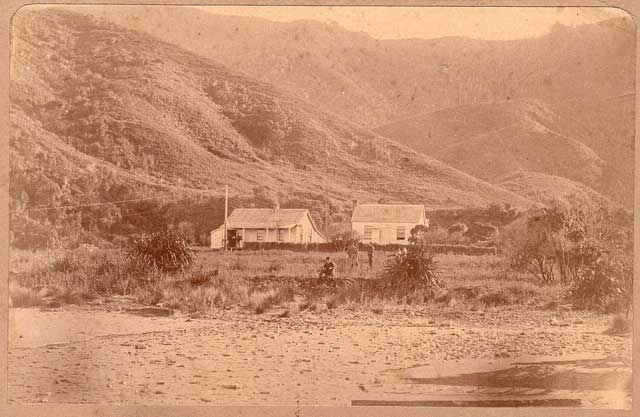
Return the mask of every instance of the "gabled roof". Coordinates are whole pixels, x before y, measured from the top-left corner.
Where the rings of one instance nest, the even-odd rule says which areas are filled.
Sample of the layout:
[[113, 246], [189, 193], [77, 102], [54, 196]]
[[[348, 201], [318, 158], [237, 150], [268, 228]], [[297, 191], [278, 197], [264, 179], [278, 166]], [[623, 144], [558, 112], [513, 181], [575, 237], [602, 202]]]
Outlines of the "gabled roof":
[[[243, 228], [247, 229], [282, 228], [286, 228], [295, 226], [301, 223], [304, 217], [308, 216], [312, 227], [319, 235], [324, 237], [316, 225], [308, 209], [280, 209], [276, 210], [270, 209], [240, 209], [234, 209], [227, 219], [227, 227], [230, 229], [239, 229]], [[223, 224], [213, 231], [220, 229], [225, 225]]]
[[353, 212], [351, 222], [358, 222], [393, 223], [419, 223], [423, 217], [425, 210], [424, 205], [402, 205], [380, 204], [360, 204], [355, 207]]
[[[240, 208], [234, 209], [227, 219], [227, 226], [229, 229], [250, 228], [287, 228], [295, 226], [301, 223], [304, 217], [308, 216], [310, 222], [314, 230], [324, 239], [324, 237], [315, 224], [312, 217], [307, 209], [280, 209], [276, 210], [270, 209], [248, 209]], [[224, 224], [212, 231], [213, 232], [219, 230], [224, 226]]]
[[241, 208], [233, 210], [226, 223], [228, 228], [273, 228], [280, 227], [282, 228], [291, 227], [301, 223], [304, 217], [309, 214], [308, 209], [280, 209], [276, 210], [270, 209], [250, 209]]

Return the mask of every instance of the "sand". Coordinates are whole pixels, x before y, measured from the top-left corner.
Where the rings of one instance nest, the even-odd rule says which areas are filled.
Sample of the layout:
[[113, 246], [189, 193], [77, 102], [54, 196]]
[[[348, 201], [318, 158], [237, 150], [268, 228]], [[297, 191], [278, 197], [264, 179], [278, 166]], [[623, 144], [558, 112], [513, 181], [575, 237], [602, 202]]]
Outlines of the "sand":
[[630, 380], [631, 337], [603, 335], [611, 317], [584, 312], [552, 312], [513, 307], [480, 312], [430, 307], [392, 307], [380, 313], [361, 308], [295, 312], [289, 317], [280, 317], [282, 309], [260, 315], [236, 310], [215, 311], [209, 318], [193, 318], [177, 313], [167, 317], [142, 317], [114, 304], [106, 306], [65, 306], [53, 311], [10, 309], [9, 398], [12, 403], [50, 402], [87, 403], [254, 405], [351, 405], [354, 400], [428, 400], [541, 399], [558, 398], [579, 400], [580, 406], [591, 408], [629, 408], [631, 404]]

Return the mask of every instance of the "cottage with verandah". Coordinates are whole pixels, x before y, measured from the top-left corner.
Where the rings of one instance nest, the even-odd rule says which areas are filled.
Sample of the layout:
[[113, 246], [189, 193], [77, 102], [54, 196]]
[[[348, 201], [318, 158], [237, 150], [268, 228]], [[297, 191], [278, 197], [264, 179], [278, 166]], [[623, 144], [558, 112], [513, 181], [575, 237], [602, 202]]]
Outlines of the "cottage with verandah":
[[[227, 235], [229, 248], [241, 248], [245, 242], [272, 242], [301, 244], [325, 242], [324, 236], [319, 231], [312, 219], [308, 209], [280, 209], [277, 205], [271, 209], [240, 208], [233, 211], [227, 220]], [[211, 232], [211, 248], [218, 249], [224, 247], [224, 224]]]

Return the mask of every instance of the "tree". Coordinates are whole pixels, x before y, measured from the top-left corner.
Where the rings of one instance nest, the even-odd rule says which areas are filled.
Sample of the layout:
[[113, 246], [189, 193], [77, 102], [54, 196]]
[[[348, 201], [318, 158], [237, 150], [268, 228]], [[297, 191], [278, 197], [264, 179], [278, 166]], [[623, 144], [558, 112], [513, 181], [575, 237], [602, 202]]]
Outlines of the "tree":
[[509, 259], [510, 265], [514, 270], [532, 271], [539, 277], [542, 283], [552, 283], [555, 279], [556, 254], [554, 250], [554, 234], [560, 229], [562, 225], [560, 212], [555, 208], [549, 209], [545, 208], [531, 212], [529, 216], [518, 219], [505, 229], [499, 239], [499, 246]]
[[558, 274], [562, 283], [568, 287], [568, 296], [579, 306], [604, 309], [625, 308], [628, 313], [632, 303], [633, 273], [633, 218], [625, 213], [607, 208], [568, 209], [555, 206], [530, 212], [526, 218], [520, 218], [507, 228], [500, 237], [500, 250], [510, 258], [512, 268], [536, 271], [544, 284], [553, 281]]
[[581, 306], [608, 309], [626, 309], [627, 314], [632, 306], [633, 274], [633, 222], [632, 218], [606, 208], [585, 210], [574, 210], [566, 213], [564, 227], [559, 237], [557, 247], [557, 256], [564, 282], [570, 284], [569, 293], [570, 297]]
[[429, 227], [424, 225], [416, 225], [411, 229], [409, 238], [408, 239], [409, 242], [414, 244], [418, 244], [424, 242], [425, 236], [429, 230]]

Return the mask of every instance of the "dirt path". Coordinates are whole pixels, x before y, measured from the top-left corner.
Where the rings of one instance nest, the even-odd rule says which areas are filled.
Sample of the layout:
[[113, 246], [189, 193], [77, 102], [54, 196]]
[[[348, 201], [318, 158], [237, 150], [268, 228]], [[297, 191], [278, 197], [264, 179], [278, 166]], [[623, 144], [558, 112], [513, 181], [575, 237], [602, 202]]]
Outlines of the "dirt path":
[[[302, 405], [349, 405], [355, 400], [432, 400], [436, 399], [567, 398], [580, 399], [580, 406], [628, 408], [631, 400], [626, 380], [630, 380], [631, 337], [614, 337], [601, 334], [610, 318], [572, 311], [551, 317], [550, 313], [533, 310], [504, 309], [483, 313], [449, 310], [394, 309], [381, 314], [343, 309], [296, 313], [290, 318], [277, 318], [277, 311], [259, 316], [235, 311], [221, 311], [214, 319], [193, 319], [179, 315], [149, 318], [101, 308], [78, 307], [44, 312], [33, 309], [12, 309], [10, 313], [9, 398], [14, 403], [37, 402], [171, 404], [209, 403], [213, 404]], [[618, 385], [593, 383], [595, 372], [611, 381], [619, 380]], [[597, 361], [598, 366], [587, 366], [575, 358]], [[544, 359], [548, 363], [530, 364]]]

